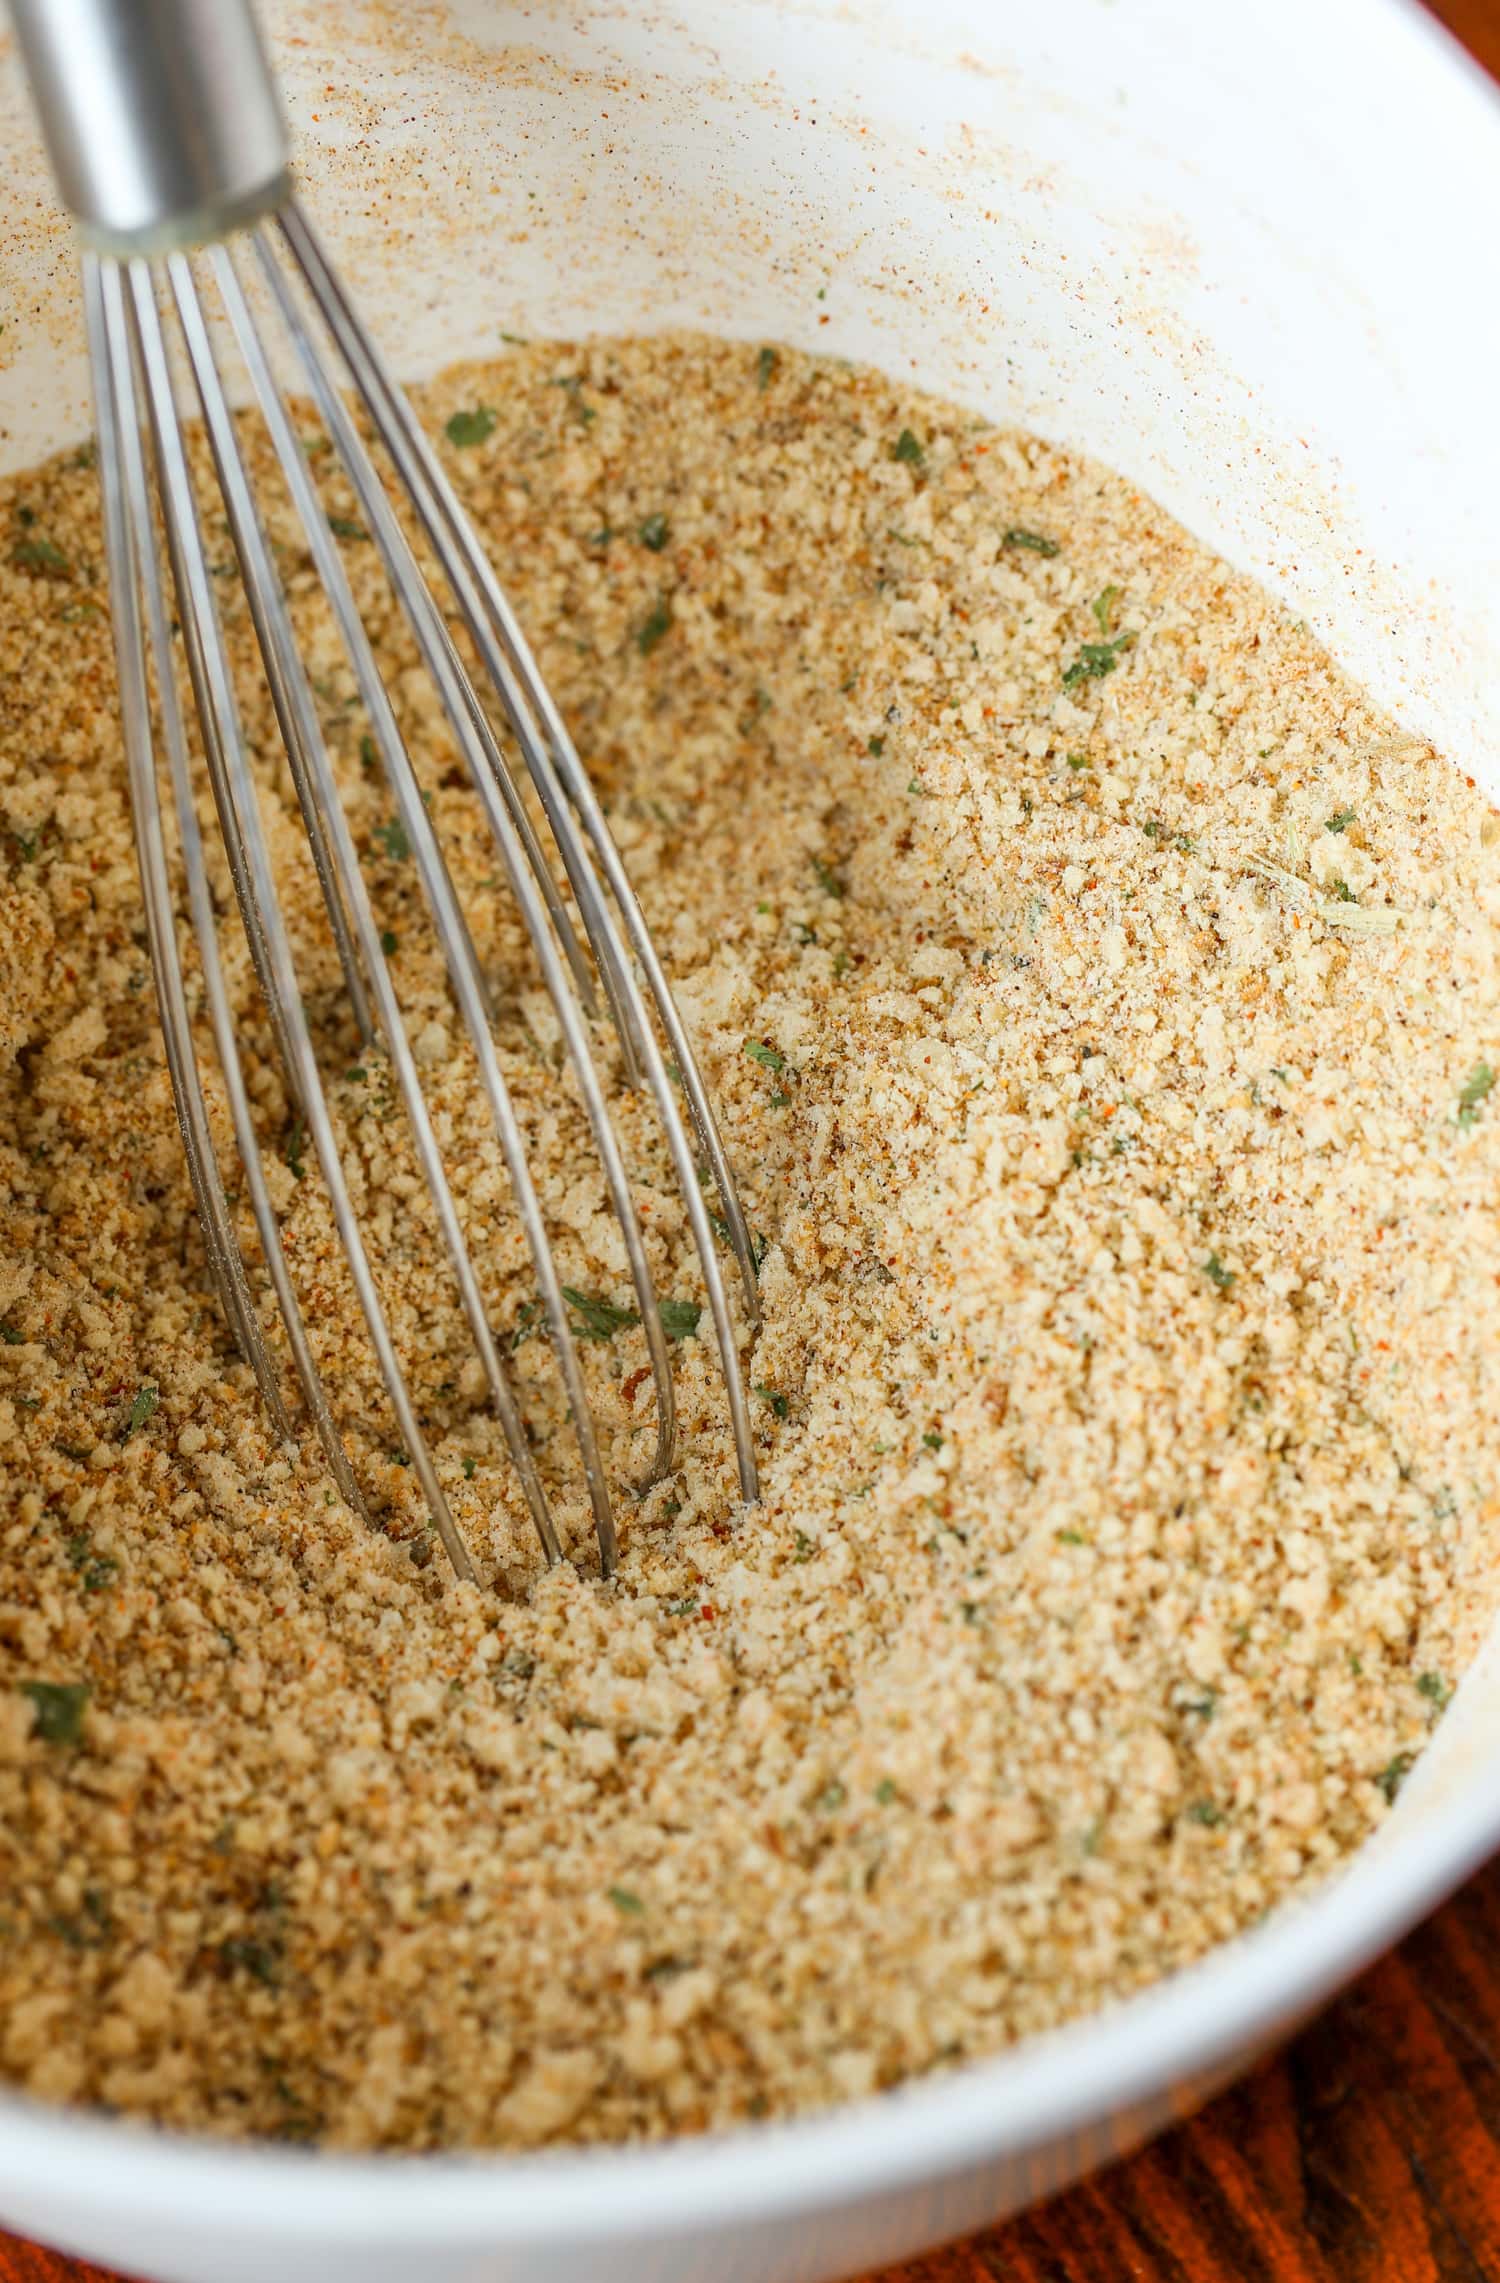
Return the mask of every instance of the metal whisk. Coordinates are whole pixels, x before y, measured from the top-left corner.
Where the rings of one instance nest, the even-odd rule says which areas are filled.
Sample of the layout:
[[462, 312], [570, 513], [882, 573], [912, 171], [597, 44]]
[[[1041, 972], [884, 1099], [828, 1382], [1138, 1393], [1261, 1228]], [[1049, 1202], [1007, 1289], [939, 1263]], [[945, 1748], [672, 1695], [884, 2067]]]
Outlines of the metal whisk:
[[[233, 1335], [283, 1436], [291, 1427], [213, 1142], [178, 946], [161, 785], [166, 777], [205, 1000], [260, 1250], [306, 1405], [345, 1501], [367, 1511], [309, 1342], [266, 1181], [228, 995], [190, 777], [196, 751], [206, 766], [238, 910], [293, 1102], [311, 1137], [380, 1373], [438, 1534], [459, 1577], [475, 1577], [403, 1374], [340, 1157], [278, 894], [208, 563], [178, 404], [174, 368], [190, 376], [189, 410], [202, 419], [265, 678], [356, 1023], [385, 1046], [493, 1405], [547, 1560], [563, 1551], [458, 1214], [231, 408], [234, 377], [258, 407], [335, 621], [418, 874], [514, 1192], [571, 1420], [605, 1575], [617, 1556], [612, 1501], [556, 1262], [494, 1041], [486, 981], [277, 375], [277, 352], [290, 353], [332, 441], [477, 794], [559, 1021], [625, 1247], [656, 1394], [655, 1481], [673, 1465], [676, 1427], [670, 1358], [629, 1179], [590, 1046], [597, 982], [617, 1033], [626, 1079], [650, 1089], [697, 1247], [727, 1392], [743, 1498], [759, 1494], [737, 1339], [704, 1183], [715, 1187], [752, 1330], [759, 1317], [752, 1243], [702, 1075], [599, 803], [497, 579], [440, 465], [292, 193], [280, 101], [247, 0], [12, 0], [12, 12], [60, 190], [79, 226], [120, 701], [150, 952], [175, 1103], [213, 1278]], [[577, 913], [577, 928], [492, 723], [495, 709], [524, 761]], [[402, 494], [442, 573], [438, 593], [423, 577], [395, 507]], [[345, 392], [360, 404], [400, 490], [394, 495], [362, 438]], [[468, 633], [483, 687], [465, 670], [445, 612]], [[693, 1132], [677, 1108], [662, 1042], [680, 1078]], [[216, 305], [237, 348], [238, 372], [229, 375]], [[179, 693], [173, 618], [180, 629], [189, 699]], [[263, 333], [246, 282], [272, 313]]]

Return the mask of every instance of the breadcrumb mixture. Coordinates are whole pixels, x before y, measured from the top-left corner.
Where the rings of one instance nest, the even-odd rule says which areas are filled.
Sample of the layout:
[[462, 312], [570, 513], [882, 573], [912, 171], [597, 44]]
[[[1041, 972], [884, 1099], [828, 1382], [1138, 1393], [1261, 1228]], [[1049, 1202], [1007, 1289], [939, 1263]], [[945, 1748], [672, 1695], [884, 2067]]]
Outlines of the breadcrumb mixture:
[[526, 349], [435, 383], [424, 404], [602, 790], [717, 1098], [759, 1246], [765, 1327], [746, 1354], [766, 1495], [742, 1513], [708, 1316], [665, 1152], [599, 1031], [673, 1328], [683, 1424], [678, 1472], [635, 1503], [655, 1415], [622, 1249], [550, 1011], [446, 730], [310, 412], [305, 437], [494, 990], [500, 1045], [584, 1342], [623, 1529], [620, 1576], [604, 1585], [510, 1193], [362, 712], [263, 439], [246, 426], [371, 892], [490, 1305], [576, 1565], [544, 1572], [419, 1187], [386, 1057], [352, 1033], [221, 521], [206, 529], [334, 1111], [439, 1469], [485, 1584], [456, 1586], [432, 1537], [335, 1255], [316, 1160], [282, 1082], [221, 867], [222, 939], [286, 1246], [377, 1530], [338, 1504], [314, 1441], [278, 1449], [210, 1294], [157, 1034], [118, 734], [91, 454], [67, 454], [0, 492], [0, 1466], [0, 2066], [31, 2093], [201, 2128], [366, 2147], [525, 2146], [692, 2131], [859, 2096], [1061, 2022], [1184, 1963], [1326, 1873], [1384, 1817], [1489, 1615], [1492, 1421], [1500, 1411], [1500, 991], [1497, 821], [1445, 763], [1372, 712], [1297, 623], [1101, 468], [828, 360], [671, 338]]

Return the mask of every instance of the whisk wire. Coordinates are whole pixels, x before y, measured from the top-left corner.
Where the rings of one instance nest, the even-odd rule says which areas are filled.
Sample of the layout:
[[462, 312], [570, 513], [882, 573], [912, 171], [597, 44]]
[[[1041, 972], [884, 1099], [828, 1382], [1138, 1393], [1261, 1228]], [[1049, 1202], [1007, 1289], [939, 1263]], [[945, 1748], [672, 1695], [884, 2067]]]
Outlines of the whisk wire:
[[212, 590], [209, 584], [195, 502], [179, 431], [151, 276], [146, 264], [132, 261], [129, 270], [137, 336], [146, 364], [147, 401], [181, 623], [195, 622], [208, 683], [197, 692], [206, 753], [218, 748], [229, 792], [219, 816], [225, 839], [238, 842], [246, 856], [255, 904], [265, 923], [278, 1030], [290, 1053], [289, 1072], [319, 1158], [366, 1321], [401, 1430], [440, 1536], [460, 1577], [473, 1577], [472, 1563], [455, 1525], [420, 1429], [379, 1298], [345, 1180], [297, 982], [227, 668]]
[[[207, 1168], [215, 1165], [206, 1103], [194, 1059], [177, 948], [160, 807], [155, 797], [147, 665], [134, 577], [134, 541], [126, 497], [127, 478], [113, 414], [125, 393], [112, 374], [120, 355], [96, 263], [84, 263], [85, 323], [98, 390], [98, 451], [107, 562], [113, 592], [121, 716], [130, 782], [132, 820], [143, 891], [147, 936], [175, 1108], [214, 1285], [237, 1338], [243, 1329], [243, 1275], [224, 1199], [215, 1195]], [[262, 1382], [262, 1394], [280, 1401], [272, 1379]]]
[[[248, 8], [91, 0], [90, 40], [48, 0], [12, 2], [57, 184], [84, 232], [84, 296], [98, 410], [99, 461], [131, 805], [168, 1073], [213, 1284], [278, 1435], [287, 1438], [283, 1339], [339, 1491], [369, 1520], [292, 1272], [303, 1244], [284, 1233], [258, 1126], [282, 1100], [316, 1155], [338, 1248], [411, 1469], [457, 1576], [476, 1577], [421, 1423], [392, 1314], [361, 1224], [367, 1177], [323, 1080], [279, 884], [294, 809], [327, 922], [315, 954], [321, 981], [330, 939], [344, 983], [333, 1008], [392, 1074], [429, 1207], [399, 1232], [410, 1252], [435, 1224], [526, 1503], [549, 1562], [562, 1545], [472, 1253], [473, 1222], [444, 1163], [455, 1136], [427, 1098], [417, 1066], [443, 1033], [412, 1043], [396, 986], [398, 949], [379, 928], [300, 640], [303, 567], [283, 583], [232, 408], [246, 383], [279, 472], [273, 495], [293, 512], [370, 733], [360, 750], [396, 807], [389, 848], [414, 858], [425, 934], [439, 951], [510, 1187], [505, 1263], [529, 1262], [550, 1342], [606, 1576], [616, 1561], [615, 1513], [579, 1352], [590, 1305], [564, 1285], [501, 1054], [500, 1013], [408, 746], [335, 537], [369, 538], [385, 585], [370, 626], [395, 602], [480, 806], [549, 1000], [628, 1268], [654, 1387], [655, 1453], [647, 1484], [674, 1465], [677, 1416], [668, 1338], [697, 1331], [658, 1305], [645, 1232], [594, 1053], [601, 1010], [612, 1022], [618, 1070], [654, 1107], [702, 1270], [746, 1502], [759, 1494], [735, 1319], [713, 1232], [735, 1252], [750, 1332], [759, 1324], [756, 1252], [701, 1073], [599, 803], [508, 603], [449, 482], [289, 189], [289, 148], [274, 78]], [[286, 349], [311, 393], [364, 522], [347, 534], [326, 514], [280, 379]], [[223, 859], [271, 1042], [264, 1065], [238, 1036], [217, 897]], [[196, 401], [219, 490], [210, 508], [182, 422]], [[253, 637], [261, 684], [242, 714], [239, 648]], [[242, 1179], [232, 1195], [217, 1153], [226, 1108]], [[272, 720], [291, 784], [257, 742]], [[213, 579], [237, 574], [242, 597], [221, 611]], [[228, 531], [233, 562], [210, 561], [207, 530]], [[250, 1275], [250, 1222], [265, 1269]]]
[[[392, 709], [287, 409], [228, 254], [220, 247], [209, 256], [224, 305], [335, 618], [436, 924], [452, 986], [474, 1051], [534, 1267], [569, 1403], [604, 1569], [613, 1569], [617, 1542], [608, 1486], [565, 1302], [515, 1112], [490, 1032], [489, 1010], [477, 961]], [[389, 1046], [401, 1074], [403, 1096], [414, 1121], [423, 1165], [493, 1390], [505, 1382], [495, 1342], [487, 1328], [482, 1301], [392, 991], [388, 1007], [378, 974], [375, 981]], [[354, 851], [330, 784], [331, 823], [358, 909], [364, 901]], [[371, 914], [365, 956], [385, 968]], [[360, 501], [373, 523], [383, 502]]]
[[[597, 936], [594, 947], [605, 969], [621, 975], [630, 1033], [639, 1040], [649, 1035], [649, 1023], [593, 871], [566, 804], [575, 809], [609, 883], [683, 1079], [683, 1088], [720, 1197], [752, 1329], [760, 1324], [757, 1260], [735, 1181], [697, 1059], [592, 785], [513, 611], [438, 458], [358, 315], [300, 206], [293, 200], [277, 215], [276, 225], [292, 252], [401, 473], [521, 746], [571, 879], [576, 875]], [[660, 1104], [668, 1128], [678, 1121], [671, 1095]], [[475, 615], [488, 620], [490, 639], [485, 641]]]
[[345, 363], [417, 513], [519, 744], [577, 899], [585, 931], [607, 983], [612, 977], [626, 1016], [622, 1037], [634, 1041], [666, 1136], [699, 1256], [725, 1377], [743, 1498], [750, 1504], [759, 1497], [757, 1468], [739, 1364], [736, 1335], [694, 1159], [640, 990], [573, 817], [575, 813], [607, 879], [683, 1081], [698, 1136], [723, 1205], [725, 1226], [738, 1263], [752, 1329], [759, 1321], [756, 1261], [738, 1193], [695, 1056], [598, 801], [496, 577], [411, 410], [354, 311], [300, 206], [293, 200], [278, 212], [275, 223]]
[[[88, 260], [84, 276], [85, 301], [96, 375], [100, 375], [98, 434], [107, 544], [121, 671], [122, 709], [147, 910], [166, 922], [150, 928], [154, 968], [179, 1116], [185, 1104], [203, 1103], [171, 913], [151, 731], [151, 713], [141, 621], [144, 606], [173, 801], [205, 991], [234, 1131], [257, 1228], [303, 1391], [341, 1494], [354, 1511], [369, 1519], [316, 1372], [261, 1165], [219, 954], [207, 872], [188, 776], [188, 747], [175, 681], [146, 461], [140, 378], [150, 350], [139, 339], [135, 308], [116, 267]], [[278, 1435], [291, 1431], [250, 1290], [212, 1142], [188, 1155], [201, 1220], [227, 1254], [230, 1326], [254, 1372]]]
[[[348, 901], [378, 1011], [378, 1023], [412, 1129], [417, 1153], [460, 1287], [464, 1308], [532, 1518], [548, 1560], [559, 1559], [560, 1545], [507, 1375], [496, 1349], [381, 944], [321, 735], [315, 733], [308, 745], [313, 796], [328, 828], [330, 848], [342, 894]], [[169, 278], [247, 592], [253, 588], [259, 600], [259, 626], [304, 710], [311, 713], [310, 696], [245, 469], [192, 273], [182, 256], [169, 257]], [[342, 1238], [348, 1247], [366, 1322], [391, 1391], [404, 1441], [450, 1558], [462, 1547], [395, 1357], [354, 1216], [316, 1068], [317, 1114], [307, 1117]], [[454, 1563], [460, 1575], [472, 1575], [466, 1554]]]
[[[216, 742], [225, 767], [228, 796], [220, 815], [221, 831], [240, 836], [256, 905], [264, 920], [273, 987], [280, 1002], [280, 1033], [291, 1053], [290, 1071], [323, 1171], [351, 1272], [396, 1416], [438, 1532], [459, 1578], [474, 1578], [472, 1561], [456, 1526], [419, 1427], [348, 1194], [303, 1006], [228, 671], [180, 429], [150, 268], [136, 259], [126, 266], [133, 317], [133, 344], [144, 365], [146, 408], [181, 623], [196, 612], [207, 681], [198, 694], [205, 749]], [[170, 654], [166, 655], [161, 691], [172, 685]], [[179, 774], [179, 796], [189, 794], [184, 757]], [[230, 1060], [238, 1070], [238, 1051], [230, 1035]], [[176, 702], [162, 699], [164, 722]]]
[[625, 1246], [655, 1386], [658, 1426], [657, 1451], [646, 1482], [658, 1481], [671, 1467], [675, 1444], [675, 1398], [665, 1336], [638, 1212], [579, 1008], [573, 995], [529, 867], [472, 716], [478, 705], [428, 589], [352, 420], [311, 349], [285, 281], [272, 262], [267, 262], [268, 282], [298, 346], [310, 386], [435, 685], [489, 823], [539, 963], [583, 1099]]
[[[422, 1428], [343, 1168], [336, 1127], [299, 989], [189, 467], [164, 320], [173, 319], [201, 416], [249, 617], [345, 986], [348, 1009], [363, 1040], [385, 1048], [406, 1113], [419, 1165], [514, 1468], [547, 1561], [563, 1552], [441, 1152], [290, 613], [243, 453], [198, 269], [211, 281], [330, 610], [393, 797], [511, 1184], [567, 1406], [605, 1576], [617, 1561], [617, 1528], [565, 1292], [493, 1032], [489, 985], [239, 264], [228, 246], [83, 263], [120, 666], [120, 690], [151, 951], [176, 1106], [210, 1266], [235, 1341], [249, 1361], [280, 1436], [291, 1432], [214, 1144], [177, 935], [158, 767], [164, 766], [198, 945], [199, 973], [250, 1206], [296, 1375], [340, 1493], [367, 1520], [369, 1510], [334, 1418], [274, 1214], [226, 982], [194, 793], [187, 725], [178, 688], [179, 658], [191, 696], [234, 897], [287, 1086], [323, 1173], [330, 1211], [409, 1462], [456, 1574], [475, 1577]], [[645, 1081], [662, 1125], [706, 1283], [747, 1502], [759, 1494], [735, 1331], [702, 1184], [713, 1182], [756, 1320], [755, 1265], [748, 1229], [690, 1046], [600, 810], [496, 582], [444, 476], [302, 220], [280, 216], [281, 240], [433, 548], [506, 723], [511, 728], [572, 890], [583, 939], [558, 888], [507, 756], [269, 233], [255, 228], [245, 240], [447, 719], [533, 947], [623, 1238], [656, 1395], [656, 1450], [645, 1484], [660, 1479], [675, 1461], [674, 1379], [645, 1236], [587, 1031], [597, 971], [612, 1017], [627, 1081]], [[699, 1167], [668, 1078], [648, 999], [678, 1067], [705, 1164]]]
[[567, 962], [583, 1011], [591, 1020], [598, 1016], [598, 1003], [592, 975], [563, 900], [546, 861], [532, 821], [449, 633], [434, 613], [435, 630], [442, 643], [448, 670], [462, 694], [468, 719], [483, 754], [488, 778], [492, 780], [522, 849], [533, 882], [542, 899], [551, 928]]

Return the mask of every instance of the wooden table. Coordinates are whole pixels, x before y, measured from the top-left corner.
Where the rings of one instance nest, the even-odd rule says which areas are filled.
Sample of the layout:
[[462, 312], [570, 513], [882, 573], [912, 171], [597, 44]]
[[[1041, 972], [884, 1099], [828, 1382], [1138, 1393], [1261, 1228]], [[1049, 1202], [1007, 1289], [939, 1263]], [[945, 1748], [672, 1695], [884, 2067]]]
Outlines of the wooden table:
[[[1025, 2216], [869, 2283], [1500, 2283], [1500, 1865], [1499, 1860], [1353, 1988], [1287, 2050], [1185, 2125]], [[0, 2283], [116, 2283], [99, 2271], [0, 2233]], [[1500, 0], [1434, 0], [1436, 12], [1500, 78]]]

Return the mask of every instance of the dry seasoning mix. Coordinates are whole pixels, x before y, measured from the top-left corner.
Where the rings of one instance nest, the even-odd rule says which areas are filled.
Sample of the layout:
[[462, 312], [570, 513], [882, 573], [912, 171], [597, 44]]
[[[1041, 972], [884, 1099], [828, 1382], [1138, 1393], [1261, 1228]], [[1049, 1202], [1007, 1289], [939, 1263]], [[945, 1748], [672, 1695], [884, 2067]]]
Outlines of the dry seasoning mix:
[[[517, 352], [435, 383], [426, 405], [600, 785], [712, 1080], [758, 1239], [765, 1325], [750, 1362], [766, 1499], [744, 1517], [684, 1214], [648, 1114], [614, 1083], [682, 1385], [681, 1467], [624, 1518], [620, 1580], [600, 1585], [524, 1250], [400, 831], [301, 537], [268, 475], [269, 518], [462, 1213], [578, 1566], [542, 1575], [446, 1276], [384, 1057], [359, 1045], [298, 851], [291, 790], [263, 698], [246, 713], [350, 1173], [453, 1506], [494, 1588], [449, 1583], [383, 1402], [235, 926], [223, 932], [266, 1160], [316, 1345], [382, 1526], [372, 1535], [338, 1505], [315, 1453], [277, 1450], [209, 1297], [155, 1023], [129, 835], [88, 451], [14, 479], [0, 496], [0, 1467], [0, 2063], [31, 2092], [218, 2131], [419, 2147], [658, 2135], [831, 2102], [1004, 2045], [1184, 1963], [1326, 1872], [1383, 1817], [1490, 1613], [1488, 1426], [1497, 1408], [1496, 823], [1470, 786], [1372, 711], [1297, 624], [1104, 470], [825, 360], [672, 337]], [[620, 1244], [557, 1034], [434, 704], [310, 414], [305, 434], [496, 993], [501, 1051], [557, 1242], [617, 1482], [650, 1455], [650, 1385]], [[207, 530], [228, 632], [248, 673], [251, 637], [222, 525]]]

